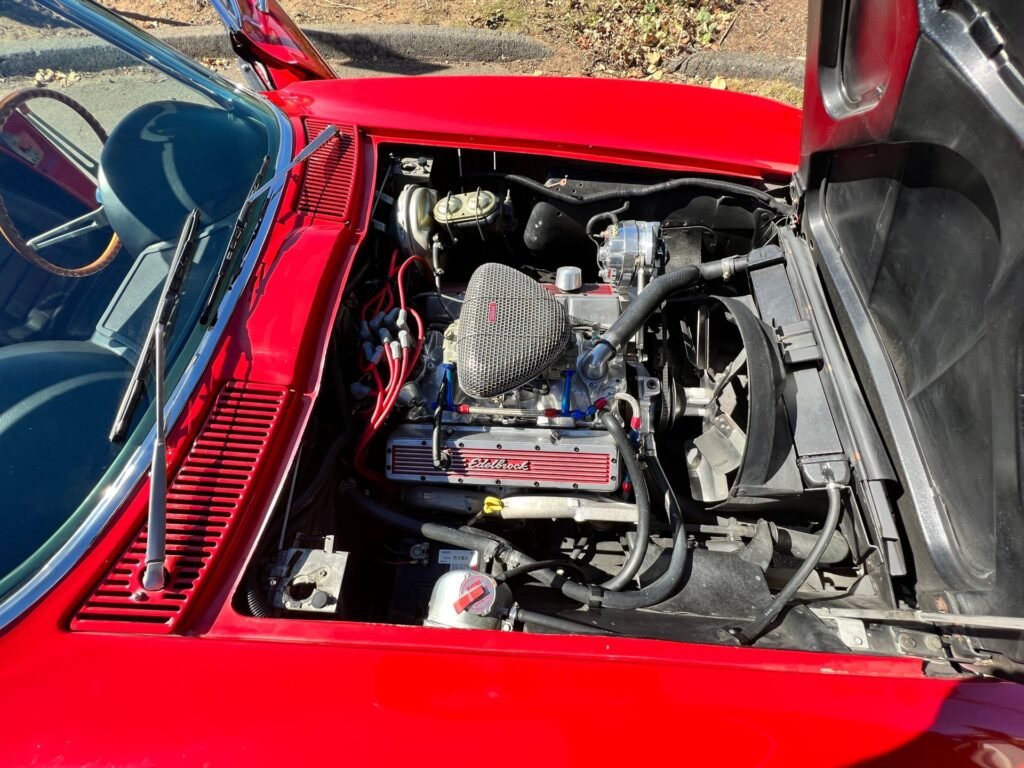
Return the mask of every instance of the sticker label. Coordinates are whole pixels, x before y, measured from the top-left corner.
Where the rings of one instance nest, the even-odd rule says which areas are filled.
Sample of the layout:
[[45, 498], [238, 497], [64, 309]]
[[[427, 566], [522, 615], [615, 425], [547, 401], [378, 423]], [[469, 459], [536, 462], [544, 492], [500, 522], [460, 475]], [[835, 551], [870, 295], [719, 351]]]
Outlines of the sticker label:
[[468, 594], [477, 587], [481, 588], [482, 594], [466, 607], [467, 612], [485, 617], [489, 613], [496, 599], [495, 582], [489, 576], [479, 573], [471, 573], [466, 576], [460, 588], [460, 596]]
[[466, 569], [471, 568], [475, 553], [471, 550], [449, 549], [440, 549], [438, 557], [438, 563], [442, 565], [450, 565], [449, 570]]

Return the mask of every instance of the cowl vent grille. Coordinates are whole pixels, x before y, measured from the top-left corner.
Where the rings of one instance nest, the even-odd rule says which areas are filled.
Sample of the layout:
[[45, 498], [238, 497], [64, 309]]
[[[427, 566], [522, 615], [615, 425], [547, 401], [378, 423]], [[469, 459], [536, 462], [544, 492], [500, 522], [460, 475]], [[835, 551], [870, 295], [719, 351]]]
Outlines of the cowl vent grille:
[[216, 563], [224, 543], [244, 509], [285, 403], [286, 389], [244, 382], [231, 382], [224, 386], [194, 443], [168, 489], [167, 510], [167, 588], [160, 592], [147, 592], [140, 587], [146, 548], [145, 527], [71, 620], [72, 630], [173, 633], [194, 596]]
[[[351, 126], [338, 125], [339, 133], [311, 155], [306, 162], [305, 172], [298, 204], [299, 210], [316, 218], [342, 222], [348, 220], [351, 200], [355, 184], [358, 156], [355, 129]], [[312, 141], [331, 123], [322, 120], [304, 119], [304, 125], [307, 141]]]

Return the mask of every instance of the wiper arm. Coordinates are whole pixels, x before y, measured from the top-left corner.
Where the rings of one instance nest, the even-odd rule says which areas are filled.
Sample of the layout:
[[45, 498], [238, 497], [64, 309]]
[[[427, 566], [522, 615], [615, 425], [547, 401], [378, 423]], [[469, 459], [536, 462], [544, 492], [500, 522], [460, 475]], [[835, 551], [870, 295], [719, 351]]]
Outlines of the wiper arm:
[[181, 231], [152, 323], [127, 391], [119, 409], [111, 437], [120, 436], [138, 399], [146, 369], [152, 364], [154, 382], [155, 434], [153, 445], [150, 478], [145, 569], [142, 580], [142, 587], [149, 592], [163, 589], [165, 584], [166, 536], [166, 426], [164, 416], [165, 356], [164, 346], [171, 322], [180, 299], [180, 290], [194, 251], [199, 219], [198, 210], [193, 210], [188, 216]]
[[[180, 288], [190, 263], [198, 229], [199, 210], [193, 210], [188, 216], [179, 235], [178, 241], [150, 327], [143, 341], [142, 347], [126, 391], [120, 402], [109, 436], [110, 442], [119, 442], [123, 440], [132, 413], [140, 398], [147, 371], [154, 357], [155, 338], [159, 330], [165, 334], [169, 327], [180, 296]], [[162, 387], [162, 379], [157, 377], [158, 393]], [[158, 416], [163, 412], [158, 408]]]
[[340, 132], [336, 125], [331, 124], [322, 130], [320, 134], [297, 154], [289, 164], [280, 170], [265, 183], [249, 194], [247, 202], [257, 198], [282, 178], [296, 166], [304, 161], [318, 149], [334, 136]]
[[[216, 321], [217, 315], [215, 308], [217, 297], [225, 284], [228, 280], [231, 268], [244, 231], [248, 223], [249, 216], [258, 198], [256, 192], [262, 183], [270, 162], [270, 156], [264, 156], [261, 166], [254, 179], [244, 203], [235, 221], [227, 247], [221, 261], [217, 276], [204, 305], [199, 322], [204, 325], [211, 325]], [[261, 207], [265, 206], [268, 198], [263, 197]]]
[[[205, 304], [199, 322], [204, 325], [211, 325], [216, 319], [215, 305], [217, 296], [228, 279], [231, 266], [249, 215], [253, 206], [268, 189], [292, 169], [305, 160], [340, 131], [334, 124], [328, 126], [311, 142], [298, 153], [289, 164], [264, 183], [263, 179], [270, 162], [270, 156], [265, 157], [235, 222], [231, 236], [216, 279]], [[266, 204], [268, 198], [264, 197], [262, 205]]]

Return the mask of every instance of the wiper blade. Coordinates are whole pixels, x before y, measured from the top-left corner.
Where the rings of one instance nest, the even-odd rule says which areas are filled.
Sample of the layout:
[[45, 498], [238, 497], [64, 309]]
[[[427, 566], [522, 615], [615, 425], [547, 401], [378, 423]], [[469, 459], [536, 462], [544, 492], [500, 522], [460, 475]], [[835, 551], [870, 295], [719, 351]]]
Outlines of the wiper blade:
[[[203, 308], [199, 322], [204, 325], [211, 325], [217, 320], [217, 314], [215, 310], [218, 295], [229, 278], [231, 268], [244, 231], [248, 223], [249, 216], [259, 198], [255, 194], [262, 182], [270, 163], [270, 157], [265, 155], [261, 166], [254, 179], [244, 203], [235, 221], [228, 245], [222, 258], [218, 273]], [[265, 206], [268, 198], [263, 197], [261, 207]]]
[[[155, 347], [158, 335], [165, 334], [170, 325], [180, 297], [180, 289], [190, 263], [196, 240], [199, 216], [198, 210], [193, 210], [187, 217], [179, 236], [176, 248], [152, 320], [126, 391], [119, 405], [109, 437], [111, 442], [119, 442], [124, 439], [128, 423], [140, 398], [148, 369], [157, 356]], [[156, 376], [157, 395], [162, 394], [162, 376]], [[162, 420], [162, 408], [157, 408], [157, 419]], [[157, 361], [162, 365], [162, 359]]]

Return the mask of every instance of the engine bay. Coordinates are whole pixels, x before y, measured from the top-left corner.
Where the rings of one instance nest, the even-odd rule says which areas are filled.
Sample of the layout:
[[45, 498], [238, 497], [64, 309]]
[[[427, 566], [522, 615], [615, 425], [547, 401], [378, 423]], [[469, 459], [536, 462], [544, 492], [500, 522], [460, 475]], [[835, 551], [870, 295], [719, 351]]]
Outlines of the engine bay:
[[604, 634], [807, 649], [892, 651], [894, 637], [855, 638], [828, 611], [841, 607], [894, 608], [907, 569], [884, 483], [870, 472], [871, 448], [860, 426], [862, 403], [825, 306], [809, 287], [816, 279], [785, 187], [465, 148], [389, 146], [378, 157], [370, 228], [353, 265], [328, 351], [321, 394], [286, 486], [237, 597], [237, 607], [251, 615], [514, 631]]

